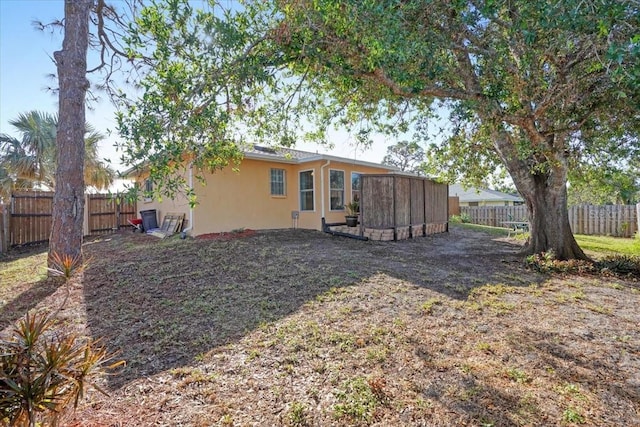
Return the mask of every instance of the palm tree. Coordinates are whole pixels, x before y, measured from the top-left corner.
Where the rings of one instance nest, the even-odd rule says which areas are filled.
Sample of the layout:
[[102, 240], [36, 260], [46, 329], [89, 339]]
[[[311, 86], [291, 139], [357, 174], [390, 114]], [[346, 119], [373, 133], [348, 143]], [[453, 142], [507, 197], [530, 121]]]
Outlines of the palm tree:
[[[51, 189], [55, 188], [56, 150], [56, 140], [57, 116], [37, 111], [30, 111], [9, 122], [21, 135], [21, 140], [5, 134], [0, 134], [0, 197], [8, 198], [11, 191], [41, 187]], [[115, 176], [115, 171], [98, 158], [98, 143], [104, 139], [104, 135], [96, 131], [91, 125], [87, 124], [85, 142], [85, 184], [100, 189], [106, 189], [112, 184]]]
[[[20, 145], [18, 140], [12, 139], [6, 141], [0, 140], [0, 146], [2, 154], [0, 157], [0, 203], [7, 200], [12, 192], [18, 190], [28, 190], [33, 188], [34, 184], [32, 180], [23, 178], [23, 175], [19, 176], [15, 173], [9, 172], [18, 169], [28, 170], [33, 161], [25, 152]], [[2, 134], [0, 137], [5, 137]]]

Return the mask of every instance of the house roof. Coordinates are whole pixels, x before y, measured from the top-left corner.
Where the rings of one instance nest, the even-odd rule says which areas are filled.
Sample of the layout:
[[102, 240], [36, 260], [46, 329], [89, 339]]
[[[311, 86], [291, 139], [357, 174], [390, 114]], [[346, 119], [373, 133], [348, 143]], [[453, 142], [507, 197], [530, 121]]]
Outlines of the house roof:
[[290, 161], [296, 163], [297, 161], [315, 157], [319, 154], [290, 148], [272, 147], [267, 147], [255, 145], [250, 145], [244, 148], [244, 154], [246, 158], [271, 159], [278, 159]]
[[451, 184], [449, 187], [449, 195], [459, 197], [460, 202], [479, 202], [484, 201], [507, 202], [505, 201], [514, 202], [523, 202], [523, 199], [519, 196], [488, 189], [478, 188], [469, 188], [465, 189], [459, 184]]
[[[248, 145], [243, 148], [244, 158], [257, 160], [261, 160], [292, 164], [301, 164], [314, 161], [323, 160], [327, 160], [358, 165], [382, 168], [386, 169], [391, 172], [400, 172], [399, 168], [393, 166], [347, 158], [298, 150], [289, 148], [277, 147], [267, 147], [255, 145]], [[140, 170], [140, 167], [133, 167], [124, 171], [120, 176], [127, 177]]]
[[400, 172], [400, 169], [394, 166], [348, 158], [310, 152], [288, 148], [276, 147], [267, 147], [254, 145], [244, 149], [244, 154], [245, 158], [263, 160], [268, 160], [293, 164], [299, 164], [321, 160], [327, 160], [358, 165], [383, 168], [393, 172]]

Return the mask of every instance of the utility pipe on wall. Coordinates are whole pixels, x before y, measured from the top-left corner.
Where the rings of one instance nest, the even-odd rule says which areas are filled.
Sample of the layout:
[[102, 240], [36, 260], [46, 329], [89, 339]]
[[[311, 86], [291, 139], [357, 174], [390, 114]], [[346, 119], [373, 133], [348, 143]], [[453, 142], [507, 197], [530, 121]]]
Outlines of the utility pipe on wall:
[[[192, 230], [194, 225], [193, 220], [194, 215], [193, 214], [194, 210], [192, 206], [190, 204], [189, 209], [189, 226], [185, 229], [183, 230], [181, 234], [181, 238], [185, 238], [188, 232]], [[188, 181], [190, 189], [193, 189], [193, 162], [190, 162], [189, 167], [189, 172]]]
[[325, 219], [325, 205], [324, 184], [324, 168], [330, 165], [331, 161], [332, 160], [327, 160], [325, 164], [320, 167], [320, 176], [321, 182], [320, 186], [321, 192], [321, 218]]

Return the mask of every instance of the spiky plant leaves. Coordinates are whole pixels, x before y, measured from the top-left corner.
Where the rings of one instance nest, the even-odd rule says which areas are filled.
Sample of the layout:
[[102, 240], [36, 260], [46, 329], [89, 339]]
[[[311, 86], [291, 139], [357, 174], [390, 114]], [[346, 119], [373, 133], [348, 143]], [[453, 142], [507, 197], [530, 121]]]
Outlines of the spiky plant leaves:
[[27, 314], [13, 330], [10, 337], [0, 343], [3, 350], [0, 354], [0, 421], [17, 426], [29, 426], [47, 422], [55, 424], [59, 414], [71, 406], [71, 401], [76, 408], [87, 386], [91, 386], [100, 392], [106, 394], [104, 390], [95, 384], [95, 378], [103, 368], [113, 369], [123, 364], [119, 361], [105, 366], [113, 357], [98, 341], [84, 340], [74, 334], [61, 335], [52, 331], [55, 324], [54, 319], [44, 314], [31, 315]]

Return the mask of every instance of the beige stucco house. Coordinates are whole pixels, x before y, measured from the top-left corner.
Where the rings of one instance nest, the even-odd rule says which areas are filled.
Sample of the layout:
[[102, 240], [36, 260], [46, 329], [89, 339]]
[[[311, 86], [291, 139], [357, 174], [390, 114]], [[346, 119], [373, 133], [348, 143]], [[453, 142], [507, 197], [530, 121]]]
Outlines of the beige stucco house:
[[522, 205], [525, 201], [519, 196], [500, 192], [494, 190], [479, 188], [465, 188], [459, 184], [451, 184], [449, 187], [449, 196], [455, 197], [459, 197], [459, 204], [461, 207], [478, 206], [513, 206]]
[[[398, 172], [396, 167], [291, 149], [279, 149], [255, 146], [245, 151], [244, 158], [235, 171], [231, 166], [209, 173], [205, 173], [205, 185], [188, 175], [193, 171], [186, 170], [186, 182], [192, 182], [198, 204], [191, 209], [185, 197], [178, 196], [174, 199], [145, 199], [138, 203], [138, 211], [156, 209], [159, 223], [166, 213], [184, 213], [186, 221], [183, 228], [189, 235], [196, 236], [211, 233], [227, 232], [243, 228], [259, 230], [268, 229], [298, 228], [322, 230], [322, 217], [328, 222], [345, 222], [345, 204], [359, 197], [360, 175]], [[142, 184], [145, 178], [144, 173], [134, 177], [132, 170], [127, 174]]]

